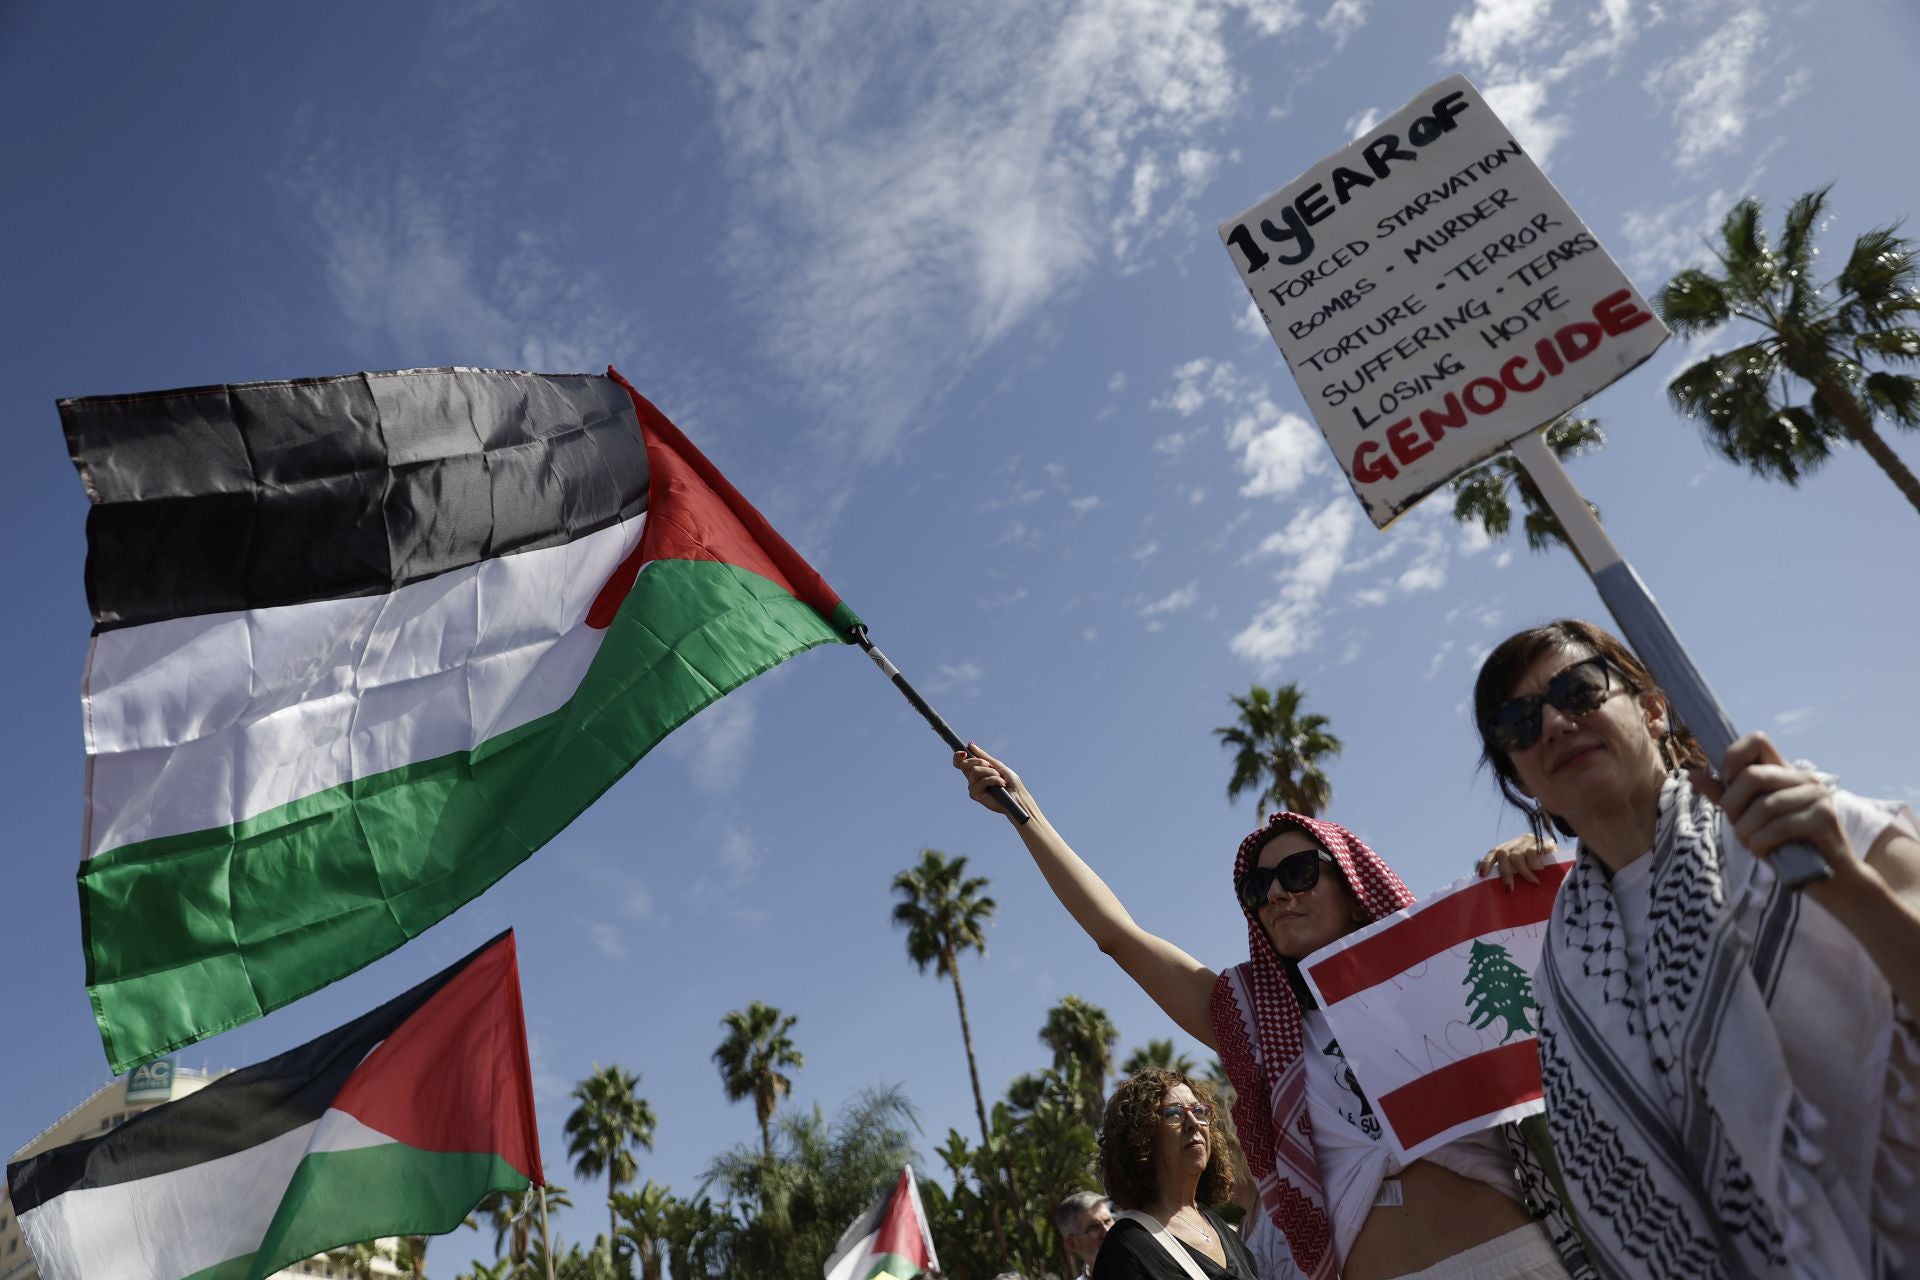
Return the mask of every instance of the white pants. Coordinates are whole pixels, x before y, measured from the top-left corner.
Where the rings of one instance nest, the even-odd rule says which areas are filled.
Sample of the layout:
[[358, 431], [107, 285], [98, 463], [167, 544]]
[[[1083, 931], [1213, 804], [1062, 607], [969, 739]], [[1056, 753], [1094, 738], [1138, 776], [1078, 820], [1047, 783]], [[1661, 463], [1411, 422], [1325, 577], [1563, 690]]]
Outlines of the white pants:
[[1546, 1233], [1538, 1224], [1529, 1224], [1451, 1256], [1416, 1272], [1406, 1274], [1399, 1280], [1566, 1280], [1569, 1274]]

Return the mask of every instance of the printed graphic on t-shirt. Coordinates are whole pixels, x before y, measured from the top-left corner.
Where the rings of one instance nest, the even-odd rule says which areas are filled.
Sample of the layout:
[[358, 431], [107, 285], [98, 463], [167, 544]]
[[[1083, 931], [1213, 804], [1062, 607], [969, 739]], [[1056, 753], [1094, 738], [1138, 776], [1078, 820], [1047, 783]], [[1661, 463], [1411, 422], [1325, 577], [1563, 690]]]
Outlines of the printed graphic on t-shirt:
[[1336, 1040], [1330, 1038], [1322, 1050], [1323, 1058], [1338, 1059], [1333, 1075], [1343, 1090], [1351, 1094], [1358, 1107], [1357, 1111], [1350, 1109], [1343, 1100], [1335, 1103], [1335, 1109], [1353, 1126], [1370, 1138], [1377, 1141], [1382, 1137], [1382, 1127]]

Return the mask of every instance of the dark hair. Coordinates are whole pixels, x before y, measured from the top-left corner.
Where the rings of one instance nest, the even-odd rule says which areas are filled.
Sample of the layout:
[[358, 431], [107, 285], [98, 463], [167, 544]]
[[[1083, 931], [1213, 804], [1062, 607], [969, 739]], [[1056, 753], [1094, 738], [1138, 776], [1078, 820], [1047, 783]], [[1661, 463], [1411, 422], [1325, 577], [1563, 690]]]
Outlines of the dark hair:
[[[1510, 757], [1494, 743], [1491, 726], [1493, 715], [1534, 662], [1548, 651], [1571, 646], [1580, 646], [1603, 659], [1626, 681], [1630, 693], [1656, 692], [1667, 705], [1668, 733], [1660, 748], [1670, 767], [1710, 768], [1704, 752], [1692, 732], [1679, 722], [1668, 697], [1658, 686], [1648, 669], [1621, 640], [1602, 628], [1578, 619], [1562, 619], [1515, 633], [1499, 644], [1482, 663], [1474, 690], [1474, 718], [1482, 745], [1482, 765], [1492, 770], [1503, 797], [1538, 827], [1541, 810], [1526, 798]], [[1574, 838], [1577, 834], [1560, 816], [1547, 814], [1554, 828], [1563, 835]]]
[[1125, 1209], [1144, 1209], [1158, 1199], [1158, 1171], [1154, 1156], [1156, 1134], [1163, 1124], [1159, 1112], [1171, 1090], [1184, 1083], [1215, 1116], [1209, 1127], [1209, 1157], [1197, 1188], [1196, 1201], [1203, 1206], [1229, 1202], [1235, 1183], [1222, 1109], [1212, 1087], [1181, 1072], [1154, 1068], [1139, 1072], [1120, 1083], [1107, 1103], [1100, 1136], [1102, 1180], [1113, 1203]]

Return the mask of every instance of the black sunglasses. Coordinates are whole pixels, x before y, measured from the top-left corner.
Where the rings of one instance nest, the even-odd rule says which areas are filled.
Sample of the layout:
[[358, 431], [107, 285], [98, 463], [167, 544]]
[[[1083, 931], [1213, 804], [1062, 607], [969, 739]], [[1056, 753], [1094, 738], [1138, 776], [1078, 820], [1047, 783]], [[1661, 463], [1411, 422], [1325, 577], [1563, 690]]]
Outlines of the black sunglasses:
[[1313, 889], [1318, 882], [1321, 862], [1334, 863], [1333, 857], [1324, 850], [1314, 849], [1291, 854], [1271, 868], [1253, 868], [1235, 882], [1236, 894], [1242, 906], [1250, 911], [1256, 910], [1268, 897], [1271, 886], [1276, 880], [1288, 894], [1303, 894]]
[[[1597, 656], [1570, 665], [1552, 677], [1541, 694], [1512, 698], [1496, 707], [1489, 718], [1489, 737], [1500, 750], [1510, 753], [1530, 747], [1539, 740], [1542, 730], [1542, 707], [1548, 703], [1567, 716], [1583, 716], [1597, 710], [1610, 695], [1613, 666], [1605, 657]], [[1630, 690], [1634, 687], [1623, 675], [1623, 685]]]

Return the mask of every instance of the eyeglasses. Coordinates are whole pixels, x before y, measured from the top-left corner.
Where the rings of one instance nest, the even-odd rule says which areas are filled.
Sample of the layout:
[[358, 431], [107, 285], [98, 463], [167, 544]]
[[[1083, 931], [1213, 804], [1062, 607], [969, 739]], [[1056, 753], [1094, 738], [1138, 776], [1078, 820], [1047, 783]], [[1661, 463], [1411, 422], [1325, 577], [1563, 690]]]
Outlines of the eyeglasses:
[[1206, 1103], [1183, 1104], [1173, 1103], [1162, 1107], [1158, 1113], [1165, 1124], [1175, 1127], [1181, 1126], [1186, 1116], [1191, 1116], [1196, 1126], [1205, 1127], [1210, 1125], [1214, 1110]]
[[1294, 895], [1303, 894], [1315, 888], [1319, 878], [1321, 861], [1331, 864], [1335, 861], [1327, 851], [1318, 849], [1298, 852], [1285, 858], [1271, 868], [1253, 868], [1234, 883], [1238, 900], [1246, 910], [1255, 911], [1267, 899], [1272, 883], [1277, 880], [1283, 890]]
[[1567, 716], [1584, 716], [1598, 709], [1611, 693], [1611, 663], [1604, 657], [1597, 656], [1570, 665], [1550, 679], [1542, 694], [1512, 698], [1495, 708], [1489, 720], [1489, 735], [1495, 746], [1508, 753], [1525, 749], [1538, 741], [1542, 731], [1542, 706], [1549, 703]]

